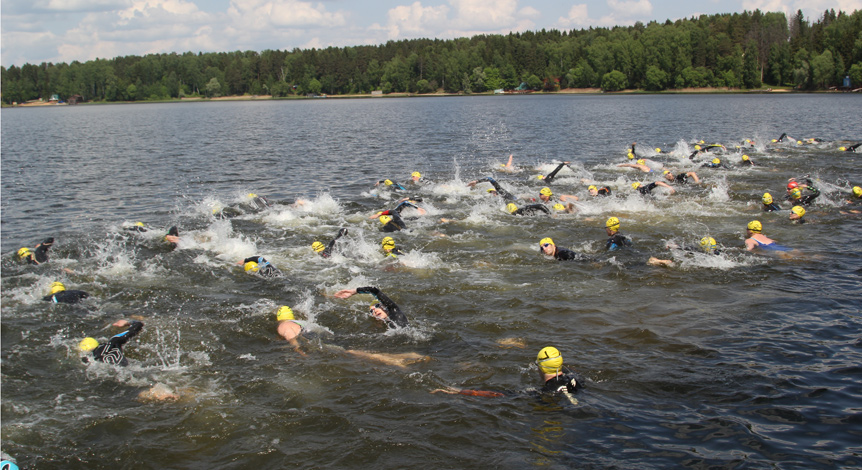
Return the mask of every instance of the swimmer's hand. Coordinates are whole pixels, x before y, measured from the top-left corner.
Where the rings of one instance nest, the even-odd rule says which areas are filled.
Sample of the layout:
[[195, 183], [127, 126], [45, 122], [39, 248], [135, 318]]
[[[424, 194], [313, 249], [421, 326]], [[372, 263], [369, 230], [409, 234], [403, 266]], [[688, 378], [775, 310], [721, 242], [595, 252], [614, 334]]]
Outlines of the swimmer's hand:
[[346, 299], [357, 293], [356, 289], [345, 289], [339, 291], [334, 294], [334, 297], [342, 299]]
[[455, 394], [459, 394], [461, 390], [453, 387], [445, 387], [447, 388], [439, 389], [435, 389], [430, 392], [431, 393], [438, 393]]

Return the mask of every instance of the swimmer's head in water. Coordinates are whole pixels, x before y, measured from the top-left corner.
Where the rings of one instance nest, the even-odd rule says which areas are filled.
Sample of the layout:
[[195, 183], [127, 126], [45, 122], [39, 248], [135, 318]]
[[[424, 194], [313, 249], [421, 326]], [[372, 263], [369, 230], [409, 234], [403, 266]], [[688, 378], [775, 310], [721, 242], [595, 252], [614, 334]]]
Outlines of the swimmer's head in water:
[[393, 238], [391, 237], [385, 237], [381, 242], [382, 248], [387, 252], [392, 251], [395, 247], [395, 243]]
[[595, 185], [591, 185], [588, 187], [588, 191], [597, 191], [597, 187]]
[[802, 195], [801, 189], [797, 187], [790, 190], [790, 196], [794, 199], [800, 199]]
[[548, 197], [552, 196], [553, 193], [552, 192], [549, 187], [543, 187], [540, 191], [540, 195]]
[[563, 365], [563, 359], [559, 350], [554, 347], [549, 346], [540, 350], [536, 359], [536, 363], [543, 374], [555, 374], [559, 372]]
[[741, 159], [742, 159], [743, 162], [748, 162], [750, 159], [748, 155], [742, 155]]
[[30, 249], [26, 247], [23, 247], [19, 249], [17, 253], [20, 258], [25, 258], [29, 257], [32, 253]]
[[565, 211], [566, 209], [566, 208], [563, 204], [559, 203], [555, 203], [557, 204], [554, 204], [553, 209], [559, 211]]
[[538, 175], [537, 174], [537, 179], [542, 180], [544, 180], [545, 176], [544, 178], [544, 175], [540, 175], [542, 174]]
[[248, 193], [246, 198], [253, 199], [259, 196], [258, 195], [254, 193]]
[[852, 188], [852, 193], [857, 197], [862, 197], [862, 187], [856, 186]]
[[315, 241], [311, 246], [313, 250], [317, 253], [322, 252], [325, 248], [325, 247], [323, 243], [319, 241]]
[[635, 182], [631, 185], [633, 189], [636, 189], [640, 188], [641, 184], [640, 182]]
[[139, 221], [134, 224], [134, 225], [138, 227], [145, 227], [145, 224], [142, 222]]
[[633, 160], [635, 157], [635, 155], [631, 152], [630, 151], [627, 155], [627, 156], [629, 160]]
[[86, 352], [91, 351], [98, 347], [99, 344], [97, 340], [91, 337], [87, 337], [82, 340], [79, 344], [79, 350]]
[[393, 183], [391, 180], [387, 179], [383, 181], [386, 186], [390, 186], [394, 184]]
[[168, 235], [179, 237], [178, 229], [176, 226], [172, 226], [169, 230]]
[[380, 223], [384, 225], [388, 223], [392, 220], [392, 217], [388, 215], [381, 215], [379, 218]]
[[250, 272], [254, 273], [258, 272], [259, 268], [258, 262], [250, 261], [244, 264], [244, 268], [245, 272]]
[[420, 172], [416, 171], [411, 174], [411, 177], [416, 179], [420, 179], [422, 175], [421, 174]]
[[716, 249], [717, 243], [715, 239], [711, 237], [703, 237], [700, 241], [701, 248], [706, 252], [709, 253]]
[[714, 165], [719, 165], [721, 162], [719, 158], [714, 158], [711, 163]]
[[659, 147], [655, 148], [655, 152], [657, 153], [661, 153], [661, 148], [657, 148]]
[[295, 320], [294, 314], [292, 310], [289, 306], [281, 306], [277, 311], [277, 321]]
[[699, 145], [695, 145], [695, 150], [701, 150], [702, 147]]
[[839, 150], [842, 151], [846, 151], [847, 148], [842, 146], [843, 147], [839, 147]]
[[795, 188], [798, 188], [799, 185], [798, 184], [796, 181], [792, 181], [787, 184], [787, 190], [789, 191]]
[[646, 163], [644, 159], [638, 159], [636, 163], [640, 165], [645, 165]]
[[792, 218], [795, 219], [800, 219], [804, 216], [806, 212], [804, 208], [801, 206], [794, 206], [790, 209], [792, 213], [798, 217]]
[[49, 293], [54, 294], [58, 292], [65, 291], [66, 289], [63, 283], [54, 281], [51, 285], [50, 291], [51, 292]]
[[757, 220], [752, 220], [754, 221], [749, 222], [747, 226], [747, 229], [752, 232], [757, 233], [761, 233], [762, 231], [762, 226], [761, 222]]
[[770, 193], [764, 193], [762, 197], [762, 203], [768, 205], [773, 203], [773, 198]]
[[376, 318], [382, 320], [386, 319], [388, 316], [388, 312], [386, 308], [382, 304], [378, 302], [369, 306], [370, 313]]
[[549, 237], [548, 237], [541, 239], [539, 243], [541, 245], [539, 246], [551, 245], [555, 245], [554, 241]]
[[490, 188], [485, 192], [493, 194], [497, 194], [497, 190], [494, 188]]
[[614, 231], [618, 231], [620, 227], [620, 220], [616, 217], [610, 217], [606, 222], [606, 229], [608, 229]]
[[510, 203], [506, 205], [506, 210], [511, 214], [517, 211], [518, 209], [517, 205], [514, 204], [514, 203]]

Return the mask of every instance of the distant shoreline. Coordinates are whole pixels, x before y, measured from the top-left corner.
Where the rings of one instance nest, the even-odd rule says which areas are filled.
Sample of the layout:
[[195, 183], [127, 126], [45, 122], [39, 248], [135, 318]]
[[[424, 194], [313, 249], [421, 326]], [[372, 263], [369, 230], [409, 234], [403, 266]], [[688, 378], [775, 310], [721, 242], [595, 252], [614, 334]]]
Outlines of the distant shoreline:
[[[198, 97], [188, 97], [179, 99], [135, 101], [120, 101], [110, 102], [104, 101], [79, 103], [83, 105], [116, 104], [176, 103], [183, 102], [242, 101], [296, 100], [303, 99], [373, 99], [407, 97], [421, 98], [426, 97], [490, 96], [497, 96], [493, 92], [473, 93], [446, 93], [442, 92], [421, 94], [417, 93], [402, 93], [378, 95], [366, 94], [303, 96], [273, 97], [269, 95], [244, 95], [224, 96], [212, 98]], [[704, 87], [698, 88], [671, 89], [660, 91], [649, 91], [638, 89], [625, 90], [614, 92], [604, 92], [599, 88], [569, 88], [551, 92], [505, 93], [502, 95], [545, 95], [549, 96], [579, 94], [629, 95], [636, 94], [646, 95], [683, 94], [809, 94], [836, 93], [844, 93], [836, 90], [810, 91], [797, 91], [787, 88], [744, 89], [723, 87]], [[3, 104], [3, 108], [66, 106], [67, 103], [37, 101], [10, 105]]]

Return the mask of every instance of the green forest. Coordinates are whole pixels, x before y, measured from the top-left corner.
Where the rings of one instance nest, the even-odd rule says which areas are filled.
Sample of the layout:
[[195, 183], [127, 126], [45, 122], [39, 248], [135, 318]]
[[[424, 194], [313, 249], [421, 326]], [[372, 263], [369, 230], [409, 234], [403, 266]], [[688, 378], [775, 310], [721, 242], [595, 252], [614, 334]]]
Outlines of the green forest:
[[425, 39], [390, 41], [383, 45], [284, 51], [276, 50], [209, 53], [166, 53], [92, 60], [87, 62], [27, 64], [2, 69], [2, 101], [7, 104], [58, 96], [62, 101], [78, 94], [85, 101], [138, 101], [240, 95], [305, 96], [309, 94], [337, 95], [402, 92], [413, 93], [480, 93], [498, 89], [556, 91], [565, 88], [600, 88], [605, 91], [632, 89], [655, 91], [693, 87], [728, 87], [742, 89], [785, 87], [806, 91], [840, 88], [848, 75], [854, 88], [862, 85], [862, 11], [847, 13], [828, 10], [812, 23], [799, 11], [788, 20], [785, 14], [754, 12], [708, 15], [664, 22], [637, 23], [632, 26], [564, 31], [546, 30], [445, 40]]

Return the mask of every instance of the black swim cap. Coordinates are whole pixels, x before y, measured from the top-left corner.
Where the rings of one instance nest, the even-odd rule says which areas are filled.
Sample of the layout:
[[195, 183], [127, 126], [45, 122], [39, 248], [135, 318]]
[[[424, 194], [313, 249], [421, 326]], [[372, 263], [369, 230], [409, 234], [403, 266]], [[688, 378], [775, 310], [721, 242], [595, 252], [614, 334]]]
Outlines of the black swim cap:
[[168, 235], [177, 236], [177, 237], [179, 236], [178, 229], [176, 226], [174, 226], [169, 229]]
[[46, 244], [49, 245], [54, 243], [54, 239], [53, 237], [49, 237], [42, 241], [42, 244]]

